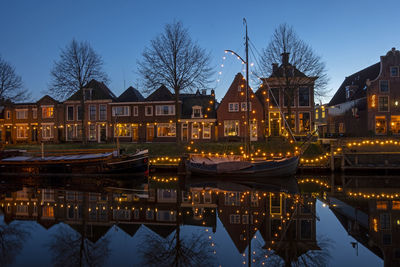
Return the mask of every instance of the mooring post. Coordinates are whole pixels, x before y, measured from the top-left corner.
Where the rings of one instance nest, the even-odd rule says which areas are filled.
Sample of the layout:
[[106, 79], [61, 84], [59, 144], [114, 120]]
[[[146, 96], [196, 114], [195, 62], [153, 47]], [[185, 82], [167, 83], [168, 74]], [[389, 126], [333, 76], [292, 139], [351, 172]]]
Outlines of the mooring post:
[[41, 142], [41, 158], [44, 159], [44, 144], [45, 143]]

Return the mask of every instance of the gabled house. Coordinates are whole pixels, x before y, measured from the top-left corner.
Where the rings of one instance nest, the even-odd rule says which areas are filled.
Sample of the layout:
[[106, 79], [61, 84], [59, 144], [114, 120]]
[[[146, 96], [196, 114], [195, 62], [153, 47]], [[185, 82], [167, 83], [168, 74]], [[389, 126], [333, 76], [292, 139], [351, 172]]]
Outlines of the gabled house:
[[384, 56], [381, 56], [380, 62], [372, 65], [345, 78], [344, 81], [328, 105], [328, 127], [327, 131], [329, 136], [379, 136], [396, 135], [400, 134], [400, 109], [399, 105], [400, 95], [400, 77], [399, 73], [400, 63], [400, 52], [394, 48]]
[[314, 82], [319, 77], [308, 77], [289, 62], [289, 53], [282, 53], [282, 63], [279, 67], [276, 63], [272, 64], [272, 74], [267, 78], [261, 78], [262, 84], [259, 88], [256, 93], [263, 107], [266, 132], [266, 136], [280, 136], [282, 135], [289, 136], [289, 132], [296, 136], [306, 135], [313, 129], [314, 101]]
[[[64, 100], [65, 116], [65, 141], [82, 141], [82, 129], [84, 128], [86, 132], [86, 137], [88, 141], [99, 142], [107, 142], [111, 137], [111, 127], [108, 123], [111, 116], [111, 112], [108, 107], [110, 103], [116, 100], [116, 97], [112, 91], [103, 83], [92, 79], [83, 89], [78, 91], [65, 101]], [[84, 112], [82, 112], [82, 98], [83, 96], [84, 108]], [[83, 122], [86, 127], [81, 127]]]
[[[246, 135], [247, 124], [246, 119], [247, 108], [246, 93], [246, 83], [245, 79], [241, 73], [238, 73], [235, 77], [233, 81], [225, 95], [218, 106], [217, 110], [218, 126], [218, 140], [242, 140]], [[264, 131], [263, 122], [263, 109], [262, 105], [251, 89], [249, 87], [250, 125], [250, 140], [253, 141], [262, 140]]]

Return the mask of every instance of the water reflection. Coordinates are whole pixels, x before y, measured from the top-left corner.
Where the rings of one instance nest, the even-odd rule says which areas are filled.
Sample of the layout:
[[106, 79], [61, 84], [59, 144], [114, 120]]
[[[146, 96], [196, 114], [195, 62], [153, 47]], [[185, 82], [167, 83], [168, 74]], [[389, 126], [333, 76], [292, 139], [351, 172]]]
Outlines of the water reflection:
[[[34, 221], [52, 232], [46, 244], [52, 264], [56, 266], [100, 266], [113, 261], [112, 238], [117, 228], [134, 239], [140, 239], [137, 246], [128, 249], [135, 251], [137, 263], [146, 266], [197, 266], [226, 264], [231, 258], [217, 255], [227, 242], [235, 246], [230, 255], [240, 255], [240, 265], [305, 266], [325, 266], [331, 264], [332, 241], [319, 235], [316, 225], [319, 219], [316, 208], [317, 198], [329, 207], [348, 233], [361, 244], [383, 259], [388, 266], [399, 265], [400, 253], [397, 234], [400, 230], [400, 180], [395, 178], [349, 177], [294, 178], [263, 181], [255, 180], [209, 180], [205, 177], [196, 180], [160, 174], [147, 179], [139, 180], [70, 178], [56, 179], [4, 179], [1, 184], [0, 204], [5, 222], [0, 225], [1, 264], [11, 264], [22, 248], [29, 235], [23, 221]], [[226, 241], [216, 240], [215, 233], [221, 230], [226, 233]], [[193, 227], [191, 231], [184, 231], [184, 227]]]

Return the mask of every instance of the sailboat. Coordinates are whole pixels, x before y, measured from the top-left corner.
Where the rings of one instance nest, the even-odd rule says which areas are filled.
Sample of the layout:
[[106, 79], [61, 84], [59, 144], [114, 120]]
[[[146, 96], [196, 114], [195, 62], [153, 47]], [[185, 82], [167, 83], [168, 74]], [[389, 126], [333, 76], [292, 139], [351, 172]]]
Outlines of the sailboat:
[[[188, 173], [193, 174], [202, 174], [202, 175], [238, 177], [238, 176], [249, 177], [262, 177], [266, 178], [271, 177], [287, 177], [295, 174], [297, 170], [299, 158], [298, 156], [267, 160], [263, 158], [259, 158], [249, 157], [250, 153], [250, 137], [249, 132], [250, 118], [249, 109], [247, 109], [246, 119], [247, 121], [247, 129], [245, 137], [246, 143], [246, 155], [242, 156], [229, 155], [225, 156], [212, 156], [201, 154], [190, 154], [186, 163], [186, 169]], [[247, 24], [246, 19], [243, 19], [246, 31], [245, 46], [246, 59], [244, 60], [236, 53], [231, 50], [226, 50], [226, 51], [236, 55], [246, 66], [246, 95], [247, 107], [249, 107], [249, 83], [248, 48], [248, 43]]]

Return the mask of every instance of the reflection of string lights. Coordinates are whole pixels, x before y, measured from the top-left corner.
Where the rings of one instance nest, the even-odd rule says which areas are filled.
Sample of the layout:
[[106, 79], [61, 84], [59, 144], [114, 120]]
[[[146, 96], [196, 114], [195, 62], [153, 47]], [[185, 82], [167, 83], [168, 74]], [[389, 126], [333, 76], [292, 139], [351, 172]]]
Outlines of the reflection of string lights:
[[316, 184], [322, 186], [326, 188], [330, 188], [330, 185], [327, 183], [321, 180], [317, 179], [309, 178], [305, 178], [307, 179], [299, 179], [298, 182], [300, 184], [311, 183]]

